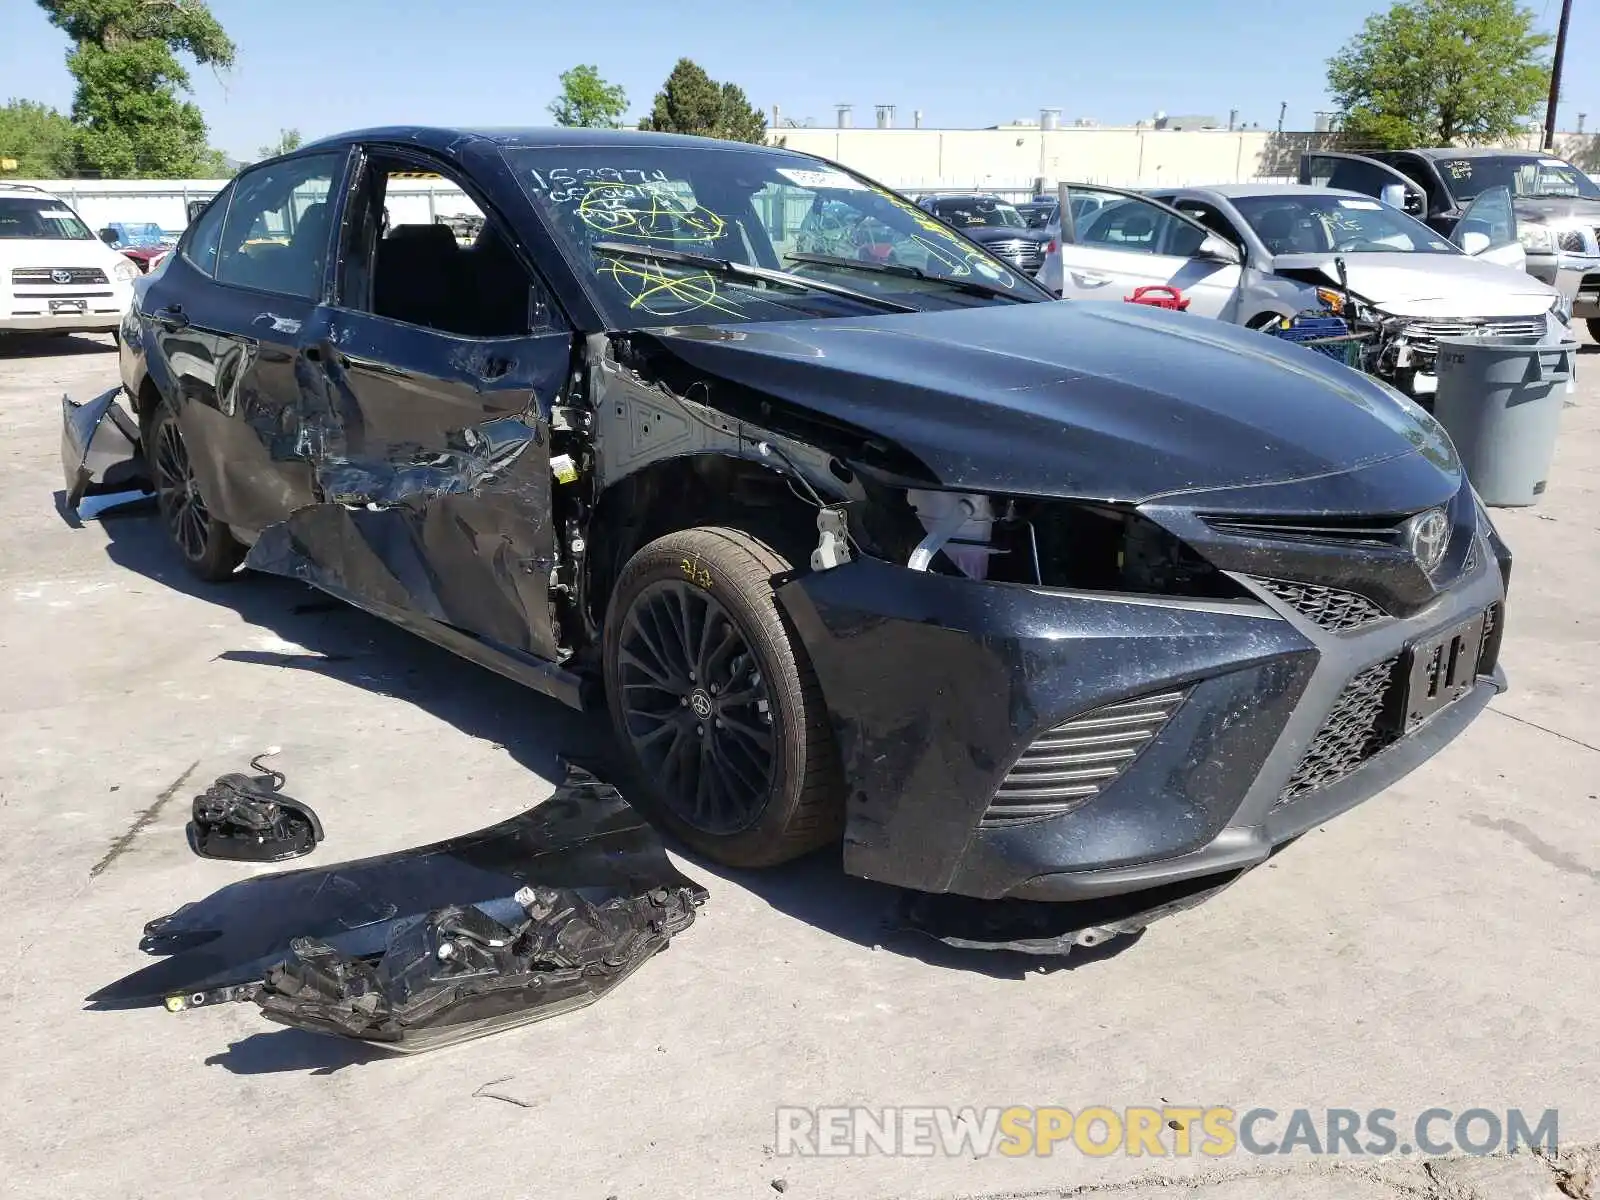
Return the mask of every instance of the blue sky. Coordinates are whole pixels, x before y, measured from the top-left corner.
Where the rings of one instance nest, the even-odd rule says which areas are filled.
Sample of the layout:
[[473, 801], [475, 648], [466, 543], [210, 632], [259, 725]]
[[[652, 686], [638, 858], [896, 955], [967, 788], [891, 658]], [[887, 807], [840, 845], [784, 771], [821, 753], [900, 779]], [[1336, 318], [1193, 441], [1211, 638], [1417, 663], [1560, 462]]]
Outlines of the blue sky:
[[[1372, 11], [1388, 5], [1352, 0], [1275, 7], [1247, 0], [1124, 0], [1120, 3], [956, 3], [951, 0], [599, 0], [557, 5], [504, 0], [213, 0], [212, 7], [239, 46], [238, 64], [224, 76], [195, 72], [195, 96], [210, 123], [214, 145], [245, 158], [287, 126], [312, 136], [386, 123], [545, 124], [561, 70], [586, 61], [627, 89], [632, 116], [644, 112], [676, 58], [689, 55], [720, 80], [734, 80], [763, 109], [831, 125], [836, 101], [854, 103], [857, 124], [871, 124], [874, 104], [894, 103], [902, 126], [921, 108], [925, 127], [975, 127], [1032, 115], [1045, 105], [1110, 124], [1127, 124], [1155, 112], [1229, 114], [1270, 128], [1287, 100], [1287, 129], [1310, 129], [1314, 111], [1325, 106], [1324, 64]], [[73, 89], [63, 63], [66, 41], [31, 0], [0, 0], [0, 91], [69, 108]], [[1600, 128], [1600, 2], [1579, 0], [1572, 21], [1560, 127], [1571, 129], [1580, 110], [1589, 113], [1586, 129]], [[1553, 31], [1560, 0], [1530, 0], [1544, 28]]]

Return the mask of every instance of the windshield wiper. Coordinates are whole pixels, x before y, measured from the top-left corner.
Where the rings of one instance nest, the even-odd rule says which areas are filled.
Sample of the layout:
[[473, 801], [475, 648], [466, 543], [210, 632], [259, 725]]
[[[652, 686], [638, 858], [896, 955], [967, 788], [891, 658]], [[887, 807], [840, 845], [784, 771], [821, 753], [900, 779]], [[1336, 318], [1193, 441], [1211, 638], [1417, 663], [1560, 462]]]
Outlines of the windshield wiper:
[[873, 262], [823, 254], [801, 252], [785, 255], [786, 261], [841, 267], [873, 273], [898, 275], [941, 284], [972, 294], [1023, 301], [1024, 297], [999, 285], [986, 284], [977, 280], [956, 278], [932, 274], [910, 264]]
[[589, 247], [595, 252], [650, 261], [660, 261], [696, 267], [717, 275], [738, 279], [757, 280], [850, 299], [888, 312], [905, 313], [922, 311], [916, 307], [840, 285], [817, 280], [789, 272], [746, 264], [681, 250], [650, 247], [621, 242], [597, 241]]

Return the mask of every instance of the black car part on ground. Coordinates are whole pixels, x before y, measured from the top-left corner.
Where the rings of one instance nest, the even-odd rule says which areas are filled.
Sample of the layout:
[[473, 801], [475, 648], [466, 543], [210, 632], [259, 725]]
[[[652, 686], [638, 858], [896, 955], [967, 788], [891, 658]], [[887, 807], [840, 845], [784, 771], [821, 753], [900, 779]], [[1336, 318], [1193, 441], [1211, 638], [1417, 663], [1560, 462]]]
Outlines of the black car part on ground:
[[697, 901], [692, 887], [658, 887], [643, 895], [611, 898], [595, 905], [570, 888], [526, 887], [513, 896], [522, 914], [499, 922], [475, 905], [448, 906], [415, 923], [396, 926], [382, 955], [351, 957], [314, 938], [295, 939], [288, 959], [272, 967], [255, 998], [266, 1018], [293, 1027], [389, 1044], [404, 1051], [430, 1049], [555, 1016], [592, 1003], [610, 991], [693, 922]]
[[981, 901], [950, 893], [903, 892], [895, 916], [899, 928], [931, 937], [958, 949], [1005, 950], [1038, 956], [1065, 957], [1076, 950], [1097, 948], [1118, 937], [1139, 934], [1154, 922], [1200, 905], [1237, 881], [1249, 867], [1157, 886], [1148, 890], [1065, 903], [1009, 899]]
[[325, 836], [318, 815], [307, 805], [281, 792], [287, 778], [281, 773], [261, 765], [259, 755], [249, 764], [260, 773], [254, 777], [232, 772], [219, 777], [213, 785], [194, 798], [188, 832], [191, 847], [200, 857], [248, 862], [279, 862], [312, 852]]
[[[672, 867], [659, 837], [614, 788], [573, 764], [551, 798], [525, 813], [472, 834], [364, 860], [264, 875], [236, 883], [147, 924], [140, 947], [164, 958], [92, 994], [89, 1002], [110, 1008], [161, 1003], [175, 1010], [256, 998], [271, 975], [282, 1015], [290, 1015], [287, 988], [316, 961], [377, 960], [445, 911], [472, 908], [485, 920], [513, 928], [529, 918], [516, 896], [525, 889], [558, 893], [579, 923], [566, 938], [582, 933], [569, 961], [581, 961], [596, 931], [611, 938], [610, 961], [621, 951], [634, 966], [656, 933], [674, 931], [708, 893]], [[461, 1006], [438, 1008], [407, 1029], [391, 1028], [404, 1045], [431, 1030], [434, 1039], [473, 1034], [484, 1014], [469, 993], [496, 991], [495, 975], [469, 980], [456, 994]], [[562, 1004], [588, 1003], [610, 988], [623, 973], [614, 965], [580, 983], [568, 980], [552, 992]], [[643, 940], [628, 937], [634, 913], [654, 916], [663, 910], [677, 915]], [[532, 987], [523, 991], [525, 1020], [540, 1019], [554, 1001]], [[301, 997], [303, 1024], [312, 1027], [313, 996]], [[501, 1024], [520, 1019], [508, 1010], [496, 1015]], [[667, 900], [658, 908], [654, 896], [665, 890]]]
[[134, 418], [116, 401], [124, 389], [119, 385], [86, 402], [76, 403], [68, 397], [62, 397], [63, 425], [61, 449], [66, 483], [64, 508], [75, 517], [85, 518], [114, 507], [154, 498], [153, 483], [142, 456], [140, 434]]

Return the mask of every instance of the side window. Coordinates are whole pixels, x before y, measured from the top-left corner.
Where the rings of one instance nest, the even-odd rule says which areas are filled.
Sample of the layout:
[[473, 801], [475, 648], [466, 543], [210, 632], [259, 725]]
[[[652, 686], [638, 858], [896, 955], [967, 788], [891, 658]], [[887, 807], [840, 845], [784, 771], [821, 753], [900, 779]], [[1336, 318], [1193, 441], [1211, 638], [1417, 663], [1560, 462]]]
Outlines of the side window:
[[1518, 240], [1516, 219], [1510, 191], [1506, 187], [1498, 186], [1484, 190], [1465, 211], [1452, 234], [1451, 241], [1470, 254], [1478, 254], [1487, 250], [1511, 244]]
[[1218, 210], [1210, 205], [1200, 201], [1189, 199], [1179, 199], [1172, 203], [1173, 207], [1200, 222], [1208, 230], [1237, 245], [1243, 245], [1243, 239], [1236, 227]]
[[1427, 195], [1429, 211], [1450, 207], [1448, 198], [1443, 194], [1436, 175], [1419, 156], [1408, 154], [1397, 154], [1391, 161], [1392, 165]]
[[182, 241], [181, 253], [190, 263], [207, 275], [214, 275], [224, 221], [229, 205], [230, 192], [224, 191], [202, 211], [186, 232]]
[[[1144, 201], [1108, 193], [1101, 207], [1093, 211], [1086, 209], [1077, 224], [1077, 243], [1106, 249], [1149, 254], [1176, 254], [1185, 256], [1194, 252], [1203, 238], [1203, 234], [1164, 211]], [[1078, 189], [1073, 189], [1072, 201], [1077, 207]]]
[[512, 238], [496, 218], [485, 213], [458, 181], [405, 159], [374, 154], [367, 162], [345, 226], [338, 302], [346, 308], [456, 336], [487, 338], [513, 337], [560, 327], [547, 292], [517, 257]]
[[326, 154], [281, 161], [244, 173], [235, 182], [223, 229], [215, 278], [226, 284], [312, 300], [320, 295], [330, 236], [330, 190], [341, 173], [343, 154]]

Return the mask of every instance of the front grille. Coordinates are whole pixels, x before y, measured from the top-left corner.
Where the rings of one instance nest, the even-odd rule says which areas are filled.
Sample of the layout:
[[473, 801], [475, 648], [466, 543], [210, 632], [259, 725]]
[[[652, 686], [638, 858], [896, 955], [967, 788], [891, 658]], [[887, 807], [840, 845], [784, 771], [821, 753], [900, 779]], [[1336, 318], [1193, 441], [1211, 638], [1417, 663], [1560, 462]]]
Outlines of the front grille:
[[988, 250], [1023, 270], [1035, 271], [1042, 266], [1045, 256], [1043, 243], [1019, 239], [1012, 239], [989, 243]]
[[[109, 283], [108, 277], [102, 269], [94, 267], [49, 268], [28, 267], [12, 269], [11, 278], [13, 284], [46, 284], [65, 286]], [[67, 277], [63, 279], [55, 278], [58, 273]]]
[[1536, 341], [1544, 336], [1545, 324], [1542, 318], [1517, 320], [1431, 321], [1410, 322], [1403, 330], [1416, 358], [1430, 360], [1437, 354], [1437, 341], [1442, 338], [1473, 337], [1521, 338]]
[[1315, 736], [1283, 789], [1276, 807], [1280, 807], [1307, 793], [1337, 782], [1396, 740], [1394, 734], [1383, 727], [1384, 709], [1400, 659], [1397, 655], [1359, 673], [1345, 686], [1324, 724]]
[[1320, 585], [1261, 578], [1255, 578], [1254, 582], [1322, 628], [1335, 632], [1347, 631], [1387, 619], [1389, 614], [1371, 600], [1354, 593]]
[[1586, 248], [1585, 238], [1581, 230], [1572, 229], [1561, 231], [1558, 236], [1558, 246], [1561, 251], [1579, 254], [1584, 253]]
[[1081, 806], [1124, 773], [1166, 725], [1188, 693], [1183, 690], [1175, 690], [1099, 707], [1056, 726], [1031, 743], [1002, 782], [979, 824], [983, 828], [995, 828], [1060, 815]]

